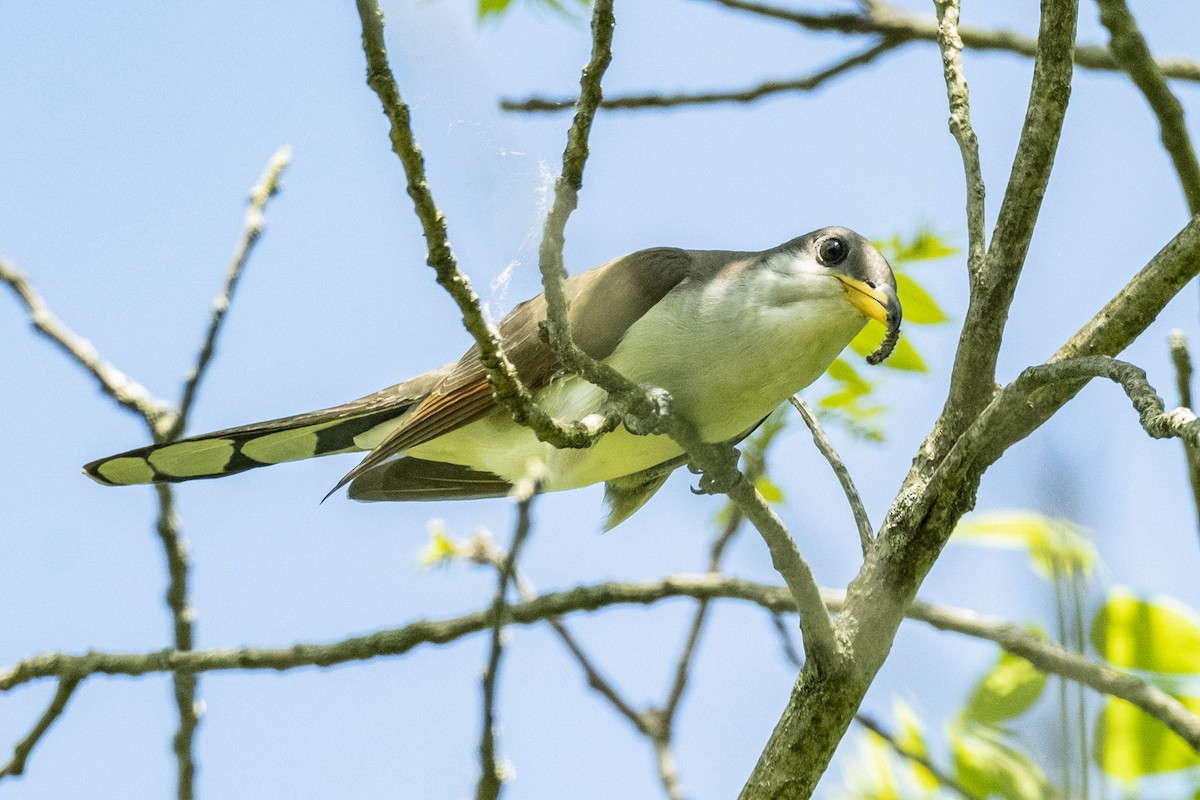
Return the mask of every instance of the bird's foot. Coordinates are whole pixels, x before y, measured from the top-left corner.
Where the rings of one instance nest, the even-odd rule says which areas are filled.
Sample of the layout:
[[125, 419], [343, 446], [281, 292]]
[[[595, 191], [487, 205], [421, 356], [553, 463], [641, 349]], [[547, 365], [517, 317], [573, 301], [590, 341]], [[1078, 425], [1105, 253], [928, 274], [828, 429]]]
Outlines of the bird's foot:
[[661, 434], [666, 432], [672, 407], [672, 397], [665, 389], [646, 385], [639, 386], [638, 397], [632, 402], [623, 419], [625, 427], [635, 435]]
[[690, 461], [687, 466], [693, 474], [700, 474], [698, 485], [690, 490], [695, 494], [727, 494], [742, 476], [737, 467], [740, 452], [734, 447], [719, 446], [712, 449], [707, 458], [712, 462], [709, 469], [702, 470]]

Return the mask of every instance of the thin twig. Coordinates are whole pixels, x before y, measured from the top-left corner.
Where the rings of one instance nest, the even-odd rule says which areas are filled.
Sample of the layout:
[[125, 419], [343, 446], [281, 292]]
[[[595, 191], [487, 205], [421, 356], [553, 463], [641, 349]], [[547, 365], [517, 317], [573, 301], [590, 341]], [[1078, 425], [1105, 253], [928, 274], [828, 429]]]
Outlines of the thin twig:
[[793, 395], [789, 400], [800, 414], [811, 433], [815, 444], [832, 468], [850, 505], [858, 529], [862, 551], [865, 557], [874, 544], [875, 536], [866, 510], [848, 469], [821, 426], [815, 415], [805, 401], [797, 395]]
[[1125, 0], [1096, 0], [1100, 10], [1100, 21], [1109, 30], [1111, 52], [1146, 98], [1159, 123], [1162, 144], [1171, 158], [1182, 187], [1191, 215], [1200, 214], [1200, 165], [1185, 124], [1182, 106], [1171, 91], [1161, 68], [1154, 58]]
[[803, 666], [803, 662], [793, 644], [789, 628], [785, 626], [781, 612], [771, 611], [770, 616], [772, 624], [776, 631], [785, 659], [791, 664], [798, 669]]
[[[164, 483], [154, 485], [159, 509], [156, 528], [165, 556], [168, 573], [168, 586], [165, 599], [172, 616], [174, 649], [179, 652], [193, 649], [193, 624], [194, 616], [189, 604], [188, 581], [189, 568], [186, 544], [180, 535], [172, 488]], [[180, 670], [173, 675], [173, 690], [180, 723], [172, 742], [177, 764], [177, 797], [181, 800], [189, 800], [194, 794], [195, 764], [192, 745], [199, 720], [196, 701], [197, 675]]]
[[[868, 64], [899, 46], [902, 42], [885, 36], [879, 42], [863, 51], [839, 60], [816, 72], [796, 78], [765, 81], [745, 89], [689, 93], [626, 95], [603, 100], [599, 107], [606, 110], [630, 110], [725, 103], [748, 103], [780, 93], [813, 91], [835, 78], [851, 70]], [[555, 112], [572, 108], [576, 100], [565, 98], [530, 97], [522, 100], [502, 99], [500, 105], [501, 110], [513, 112]]]
[[530, 506], [536, 493], [535, 489], [522, 497], [517, 504], [518, 520], [508, 552], [499, 570], [498, 583], [491, 610], [494, 623], [492, 627], [489, 657], [482, 681], [483, 710], [480, 748], [481, 773], [476, 792], [476, 800], [495, 800], [499, 795], [504, 778], [498, 765], [495, 753], [495, 708], [496, 686], [503, 649], [503, 631], [505, 614], [508, 604], [507, 594], [509, 584], [514, 578], [518, 556], [531, 528]]
[[28, 757], [44, 735], [64, 711], [72, 695], [82, 679], [78, 677], [64, 677], [59, 679], [57, 690], [46, 710], [26, 736], [15, 746], [12, 758], [0, 768], [0, 779], [11, 776], [18, 776], [23, 774]]
[[250, 192], [249, 204], [244, 218], [243, 231], [228, 269], [222, 290], [214, 301], [212, 315], [204, 340], [195, 363], [187, 376], [177, 411], [170, 426], [162, 435], [164, 441], [175, 440], [184, 430], [201, 381], [214, 354], [216, 342], [245, 264], [262, 233], [265, 205], [277, 193], [282, 173], [290, 162], [291, 148], [285, 145], [277, 150], [268, 162], [260, 178]]
[[982, 278], [986, 248], [984, 227], [985, 223], [985, 186], [982, 175], [978, 141], [970, 120], [969, 94], [962, 58], [963, 43], [958, 25], [960, 9], [958, 0], [935, 0], [938, 20], [938, 42], [942, 55], [945, 80], [950, 110], [949, 127], [959, 146], [964, 168], [967, 192], [968, 252], [968, 271], [973, 281]]
[[617, 712], [633, 725], [636, 730], [645, 735], [650, 735], [644, 715], [636, 710], [628, 701], [624, 699], [614, 685], [602, 674], [597, 666], [559, 617], [554, 617], [546, 620], [563, 642], [584, 673], [587, 685], [610, 703]]
[[923, 753], [913, 751], [904, 746], [897, 738], [871, 717], [861, 712], [855, 715], [855, 720], [885, 742], [900, 756], [911, 761], [930, 773], [938, 782], [942, 786], [953, 791], [967, 800], [983, 800], [979, 796], [973, 793], [959, 782], [951, 775], [938, 767]]
[[665, 792], [669, 800], [684, 800], [684, 795], [678, 777], [678, 772], [669, 739], [654, 737], [652, 741], [654, 746], [658, 773]]
[[[707, 0], [725, 7], [796, 24], [808, 30], [846, 34], [868, 34], [887, 35], [906, 41], [937, 41], [937, 23], [932, 19], [915, 16], [880, 2], [870, 13], [845, 13], [817, 14], [801, 12], [746, 0]], [[1037, 40], [1008, 30], [963, 27], [959, 31], [965, 46], [972, 49], [1011, 52], [1030, 57], [1037, 54]], [[1099, 45], [1085, 45], [1075, 48], [1074, 63], [1084, 69], [1106, 71], [1122, 71], [1122, 65], [1109, 48]], [[1155, 62], [1165, 77], [1200, 83], [1200, 63], [1185, 59], [1160, 59]]]
[[[562, 158], [562, 169], [555, 183], [553, 200], [545, 221], [539, 252], [539, 269], [547, 303], [547, 317], [544, 329], [550, 346], [567, 369], [617, 396], [619, 403], [631, 404], [645, 398], [644, 393], [612, 368], [583, 352], [574, 342], [571, 336], [565, 287], [567, 275], [563, 261], [565, 226], [577, 203], [589, 150], [588, 139], [595, 115], [602, 98], [602, 78], [611, 60], [612, 39], [615, 22], [611, 0], [595, 0], [591, 27], [593, 39], [591, 57], [580, 76], [580, 94]], [[633, 411], [641, 417], [645, 411]]]
[[388, 61], [383, 34], [383, 16], [376, 0], [356, 0], [362, 28], [363, 48], [367, 63], [367, 83], [377, 95], [389, 120], [392, 148], [401, 161], [406, 175], [408, 190], [427, 242], [427, 262], [435, 271], [438, 282], [457, 304], [464, 324], [479, 346], [481, 363], [487, 370], [496, 400], [511, 412], [517, 422], [530, 428], [542, 440], [560, 447], [586, 448], [602, 433], [613, 429], [618, 421], [617, 417], [594, 424], [573, 421], [564, 423], [553, 419], [534, 403], [530, 392], [519, 379], [515, 368], [505, 353], [494, 327], [487, 322], [469, 279], [459, 268], [449, 242], [445, 219], [434, 201], [425, 173], [422, 153], [412, 134], [409, 111], [400, 94]]
[[170, 404], [154, 396], [143, 386], [102, 358], [91, 343], [77, 334], [64, 324], [51, 312], [42, 298], [30, 284], [25, 276], [10, 263], [0, 258], [0, 280], [9, 286], [26, 307], [32, 326], [96, 379], [102, 392], [142, 419], [157, 421], [172, 412]]
[[[1180, 405], [1185, 408], [1193, 408], [1192, 395], [1192, 381], [1193, 369], [1186, 336], [1182, 330], [1173, 330], [1169, 337], [1169, 346], [1176, 373], [1176, 384]], [[1182, 439], [1187, 466], [1187, 472], [1193, 496], [1193, 506], [1197, 516], [1198, 531], [1200, 528], [1200, 446], [1186, 439]]]

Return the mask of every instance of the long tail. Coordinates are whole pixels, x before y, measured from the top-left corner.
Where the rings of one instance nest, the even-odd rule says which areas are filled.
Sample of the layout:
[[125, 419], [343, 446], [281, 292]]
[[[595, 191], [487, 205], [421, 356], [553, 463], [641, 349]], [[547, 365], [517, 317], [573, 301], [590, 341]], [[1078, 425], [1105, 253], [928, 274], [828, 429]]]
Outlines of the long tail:
[[[398, 398], [394, 388], [345, 405], [295, 416], [218, 431], [165, 444], [143, 447], [94, 461], [82, 467], [85, 474], [104, 485], [125, 485], [183, 481], [219, 477], [273, 464], [339, 453], [370, 450], [389, 429], [385, 423], [399, 420], [415, 400], [410, 396]], [[368, 436], [363, 435], [382, 425], [386, 427]]]

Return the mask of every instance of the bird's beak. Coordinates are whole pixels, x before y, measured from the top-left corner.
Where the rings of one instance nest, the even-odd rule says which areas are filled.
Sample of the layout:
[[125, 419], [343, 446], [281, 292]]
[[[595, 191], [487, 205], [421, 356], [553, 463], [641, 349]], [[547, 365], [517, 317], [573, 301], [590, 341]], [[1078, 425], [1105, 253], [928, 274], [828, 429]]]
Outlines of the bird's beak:
[[894, 288], [888, 285], [872, 285], [848, 276], [836, 275], [837, 279], [841, 282], [848, 300], [866, 316], [890, 327], [891, 320], [898, 320], [901, 315], [900, 303]]

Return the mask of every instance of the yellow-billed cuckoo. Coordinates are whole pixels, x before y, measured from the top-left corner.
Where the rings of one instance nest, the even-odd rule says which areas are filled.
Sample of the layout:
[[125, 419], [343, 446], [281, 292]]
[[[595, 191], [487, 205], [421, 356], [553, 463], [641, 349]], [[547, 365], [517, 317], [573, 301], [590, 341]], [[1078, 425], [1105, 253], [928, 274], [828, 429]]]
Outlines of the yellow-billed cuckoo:
[[[894, 277], [886, 260], [865, 238], [845, 228], [829, 226], [762, 252], [700, 251], [669, 248], [645, 249], [598, 266], [566, 281], [571, 329], [576, 344], [632, 381], [665, 389], [672, 396], [672, 409], [690, 421], [706, 442], [737, 441], [750, 433], [776, 406], [817, 378], [871, 318], [887, 325], [886, 338], [869, 360], [877, 364], [894, 348], [902, 315]], [[557, 449], [540, 441], [496, 403], [475, 346], [458, 361], [341, 406], [136, 449], [90, 463], [83, 470], [100, 484], [125, 485], [218, 477], [277, 463], [338, 453], [371, 451], [347, 477], [350, 498], [363, 501], [464, 499], [503, 496], [537, 458], [545, 464], [544, 490], [555, 492], [605, 481], [611, 528], [637, 510], [685, 460], [680, 447], [666, 435], [635, 435], [620, 426], [586, 449]], [[561, 419], [581, 419], [601, 411], [608, 395], [600, 388], [566, 371], [537, 333], [546, 315], [546, 300], [540, 295], [517, 306], [498, 326], [507, 354], [543, 409]]]

